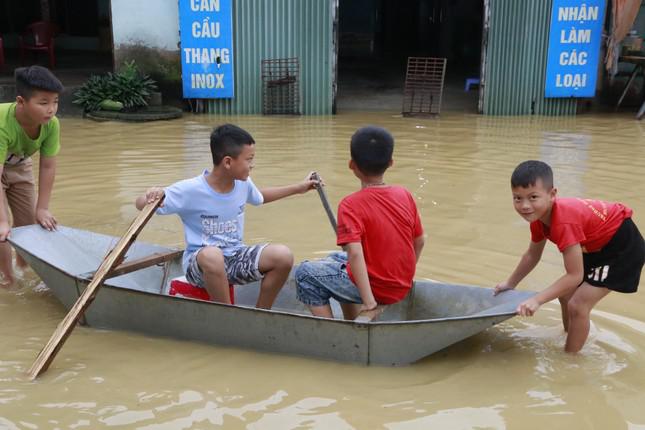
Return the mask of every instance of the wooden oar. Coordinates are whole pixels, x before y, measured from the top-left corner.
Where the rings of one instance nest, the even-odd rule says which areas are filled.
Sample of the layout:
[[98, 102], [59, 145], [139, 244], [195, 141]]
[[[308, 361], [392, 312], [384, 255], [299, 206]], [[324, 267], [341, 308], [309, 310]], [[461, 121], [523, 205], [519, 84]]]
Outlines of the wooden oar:
[[113, 268], [119, 265], [127, 251], [154, 212], [164, 199], [162, 198], [146, 205], [114, 248], [110, 250], [97, 270], [91, 282], [85, 289], [74, 305], [59, 325], [45, 346], [41, 351], [28, 372], [30, 379], [33, 380], [47, 369], [75, 326], [95, 297], [100, 287]]
[[[320, 182], [316, 187], [322, 203], [328, 217], [335, 234], [337, 230], [337, 226], [335, 216], [329, 204], [326, 194], [324, 190], [324, 186]], [[311, 175], [312, 179], [320, 181], [320, 176], [315, 172]]]

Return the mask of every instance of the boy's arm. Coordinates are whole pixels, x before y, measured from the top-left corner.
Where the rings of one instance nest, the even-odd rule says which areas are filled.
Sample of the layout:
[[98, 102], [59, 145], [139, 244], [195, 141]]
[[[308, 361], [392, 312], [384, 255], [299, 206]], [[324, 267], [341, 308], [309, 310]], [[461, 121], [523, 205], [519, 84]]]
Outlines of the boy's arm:
[[39, 167], [38, 194], [36, 208], [36, 221], [44, 228], [51, 231], [56, 229], [57, 221], [53, 215], [49, 212], [49, 204], [54, 184], [56, 168], [56, 156], [40, 156]]
[[[0, 187], [0, 242], [4, 242], [9, 234], [10, 230], [9, 222], [7, 218], [7, 210], [5, 202], [6, 201], [4, 187]], [[0, 178], [3, 172], [4, 164], [0, 163]]]
[[[154, 201], [158, 198], [165, 196], [165, 190], [160, 187], [150, 187], [144, 194], [139, 196], [135, 201], [135, 205], [138, 210], [142, 210], [146, 204]], [[160, 207], [163, 207], [163, 201], [160, 205]]]
[[369, 281], [368, 274], [363, 252], [362, 246], [360, 242], [351, 242], [344, 245], [348, 255], [348, 261], [355, 282], [359, 291], [363, 304], [361, 307], [361, 311], [375, 309], [378, 305], [373, 295]]
[[314, 188], [320, 181], [311, 178], [314, 172], [310, 172], [302, 182], [285, 186], [277, 187], [272, 187], [260, 189], [260, 191], [263, 197], [263, 202], [267, 203], [296, 194], [304, 193]]
[[416, 258], [416, 262], [418, 263], [422, 250], [425, 244], [425, 237], [422, 233], [421, 235], [415, 238], [414, 241], [413, 245]]
[[530, 241], [529, 248], [523, 255], [517, 266], [511, 275], [506, 281], [499, 284], [495, 287], [494, 294], [495, 296], [505, 290], [514, 289], [524, 277], [530, 273], [540, 260], [546, 243], [546, 239], [539, 242]]
[[563, 252], [563, 257], [566, 273], [547, 288], [519, 305], [517, 309], [518, 314], [522, 316], [532, 316], [541, 305], [554, 299], [570, 294], [583, 280], [584, 268], [581, 244], [576, 244], [566, 248]]

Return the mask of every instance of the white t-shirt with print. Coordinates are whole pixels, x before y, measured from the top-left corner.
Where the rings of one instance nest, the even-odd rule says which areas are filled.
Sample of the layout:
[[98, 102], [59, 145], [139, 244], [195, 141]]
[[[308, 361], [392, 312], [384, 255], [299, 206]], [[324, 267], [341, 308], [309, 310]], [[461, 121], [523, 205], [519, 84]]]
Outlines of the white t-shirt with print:
[[164, 205], [155, 212], [160, 215], [175, 214], [179, 215], [183, 224], [186, 245], [186, 249], [183, 256], [183, 269], [186, 270], [188, 261], [191, 254], [205, 246], [218, 246], [226, 256], [232, 255], [239, 247], [243, 246], [244, 217], [245, 205], [249, 203], [256, 206], [263, 203], [263, 196], [249, 177], [246, 181], [235, 180], [233, 189], [229, 193], [223, 194], [216, 191], [206, 182], [207, 170], [202, 175], [174, 183], [165, 189]]

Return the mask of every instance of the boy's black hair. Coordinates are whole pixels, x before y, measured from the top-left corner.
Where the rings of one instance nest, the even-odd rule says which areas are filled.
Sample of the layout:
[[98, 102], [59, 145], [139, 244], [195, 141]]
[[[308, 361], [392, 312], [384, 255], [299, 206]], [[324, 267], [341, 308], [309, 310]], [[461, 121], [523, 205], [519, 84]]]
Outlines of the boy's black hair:
[[544, 188], [548, 190], [553, 187], [553, 173], [551, 167], [546, 163], [536, 160], [528, 160], [519, 164], [515, 169], [511, 177], [511, 187], [514, 188], [518, 187], [527, 188], [535, 185], [538, 179], [541, 179]]
[[359, 170], [366, 175], [382, 175], [389, 166], [392, 159], [394, 140], [391, 134], [383, 128], [375, 126], [367, 126], [357, 130], [351, 138], [350, 150], [351, 156]]
[[44, 67], [36, 65], [33, 66], [17, 68], [14, 75], [15, 76], [16, 90], [18, 96], [28, 99], [32, 96], [35, 91], [46, 91], [59, 94], [65, 89], [62, 84], [51, 71]]
[[237, 126], [230, 124], [225, 124], [217, 127], [212, 131], [210, 138], [210, 145], [213, 163], [216, 167], [222, 161], [224, 157], [229, 156], [236, 159], [243, 150], [244, 145], [250, 145], [255, 144], [253, 137], [245, 130]]

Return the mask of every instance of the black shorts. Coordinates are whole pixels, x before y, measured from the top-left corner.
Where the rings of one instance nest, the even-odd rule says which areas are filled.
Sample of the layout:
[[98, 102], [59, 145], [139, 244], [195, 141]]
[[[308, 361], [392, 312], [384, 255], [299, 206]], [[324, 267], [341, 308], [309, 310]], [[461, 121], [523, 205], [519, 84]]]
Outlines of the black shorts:
[[583, 254], [585, 276], [583, 281], [593, 286], [604, 287], [614, 291], [625, 293], [633, 293], [637, 291], [643, 266], [645, 262], [645, 243], [637, 227], [630, 218], [626, 218], [609, 242], [599, 252], [587, 253]]

